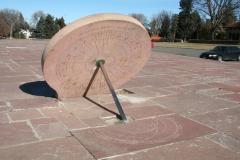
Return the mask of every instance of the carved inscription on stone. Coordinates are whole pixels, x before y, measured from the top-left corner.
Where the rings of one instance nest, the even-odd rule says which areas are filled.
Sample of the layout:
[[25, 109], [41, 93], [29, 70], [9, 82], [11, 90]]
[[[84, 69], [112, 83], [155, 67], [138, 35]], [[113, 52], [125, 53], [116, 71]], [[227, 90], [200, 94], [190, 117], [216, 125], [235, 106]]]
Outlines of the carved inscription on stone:
[[[77, 97], [82, 96], [96, 68], [95, 64], [97, 59], [104, 59], [106, 62], [105, 67], [114, 87], [117, 88], [134, 76], [144, 65], [150, 54], [150, 40], [147, 32], [137, 21], [130, 17], [116, 14], [105, 14], [103, 15], [99, 15], [87, 17], [86, 19], [77, 21], [71, 24], [58, 33], [49, 43], [43, 56], [43, 70], [44, 76], [48, 84], [54, 89], [55, 89], [60, 97]], [[99, 94], [108, 90], [107, 86], [101, 72], [99, 72], [90, 90], [90, 94]]]

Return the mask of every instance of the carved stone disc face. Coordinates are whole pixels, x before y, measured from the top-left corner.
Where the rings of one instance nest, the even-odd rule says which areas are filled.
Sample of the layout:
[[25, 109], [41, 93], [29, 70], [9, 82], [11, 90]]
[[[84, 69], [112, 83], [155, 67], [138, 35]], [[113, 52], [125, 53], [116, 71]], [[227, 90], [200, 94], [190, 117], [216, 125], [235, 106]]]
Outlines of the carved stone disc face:
[[[75, 97], [82, 96], [96, 68], [96, 59], [104, 59], [106, 63], [104, 66], [115, 89], [119, 88], [119, 87], [137, 74], [144, 65], [150, 55], [151, 47], [149, 35], [143, 26], [136, 20], [128, 16], [116, 14], [98, 14], [81, 19], [70, 24], [57, 33], [50, 41], [44, 51], [42, 61], [42, 67], [45, 79], [50, 86], [55, 89], [60, 98]], [[107, 91], [108, 89], [104, 78], [101, 71], [99, 71], [89, 91], [89, 94], [99, 94]]]

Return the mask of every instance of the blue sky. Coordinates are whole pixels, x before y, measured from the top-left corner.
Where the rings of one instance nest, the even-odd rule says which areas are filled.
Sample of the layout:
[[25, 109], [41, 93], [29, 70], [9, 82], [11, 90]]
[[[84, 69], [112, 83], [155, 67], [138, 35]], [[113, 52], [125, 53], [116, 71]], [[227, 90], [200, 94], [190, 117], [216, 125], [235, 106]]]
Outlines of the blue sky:
[[29, 21], [31, 20], [31, 15], [36, 11], [41, 10], [47, 13], [49, 13], [56, 17], [61, 17], [63, 16], [67, 23], [71, 22], [81, 17], [97, 13], [109, 13], [109, 12], [126, 14], [133, 13], [143, 13], [149, 18], [163, 10], [171, 11], [173, 13], [179, 13], [179, 0], [1, 0], [0, 9], [7, 8], [16, 9], [22, 12], [26, 20]]

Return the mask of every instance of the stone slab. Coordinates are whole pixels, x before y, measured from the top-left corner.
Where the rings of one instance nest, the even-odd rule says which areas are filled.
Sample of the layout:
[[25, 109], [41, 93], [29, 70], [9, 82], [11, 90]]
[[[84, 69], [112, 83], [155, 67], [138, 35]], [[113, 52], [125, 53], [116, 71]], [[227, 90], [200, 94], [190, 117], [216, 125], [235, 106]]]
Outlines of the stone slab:
[[98, 128], [82, 130], [83, 131], [74, 131], [73, 134], [94, 156], [98, 158], [102, 158], [124, 153], [145, 149], [161, 145], [179, 141], [201, 136], [211, 133], [216, 132], [209, 128], [194, 122], [182, 117], [175, 115], [171, 116], [161, 117], [153, 119], [149, 119], [141, 120], [126, 124], [121, 125]]
[[164, 160], [216, 160], [238, 160], [240, 157], [240, 155], [239, 155], [220, 146], [219, 145], [208, 140], [203, 138], [195, 138], [195, 139], [172, 144], [155, 148], [143, 151], [137, 153], [133, 153], [122, 156], [119, 156], [115, 158], [108, 158], [105, 160], [157, 160], [155, 159]]
[[31, 96], [24, 93], [19, 89], [20, 84], [18, 83], [0, 83], [0, 100], [4, 101], [7, 100], [17, 99], [22, 98], [27, 98], [31, 97]]
[[[66, 103], [64, 100], [64, 107], [66, 111], [67, 111], [79, 119], [90, 119], [100, 117], [109, 116], [113, 116], [113, 114], [105, 110], [99, 106], [85, 99], [80, 98], [82, 99], [79, 102], [78, 100], [71, 102], [67, 101]], [[97, 103], [103, 106], [104, 107], [109, 109], [113, 111], [117, 107], [110, 108], [105, 104], [99, 103], [98, 98], [97, 100], [95, 96], [94, 99], [91, 97], [92, 100]]]
[[3, 107], [5, 107], [6, 106], [6, 102], [2, 101], [0, 101], [0, 108]]
[[57, 160], [55, 159], [62, 160], [80, 160], [78, 159], [85, 160], [94, 160], [94, 159], [74, 138], [61, 138], [63, 139], [58, 139], [49, 141], [45, 141], [38, 143], [29, 144], [21, 146], [9, 148], [7, 149], [0, 149], [0, 159], [3, 160]]
[[190, 117], [192, 119], [206, 125], [211, 127], [217, 130], [233, 137], [234, 138], [239, 139], [240, 135], [240, 107], [234, 107], [236, 108], [231, 108], [217, 111], [211, 112], [205, 114], [201, 114]]
[[32, 130], [26, 123], [27, 122], [17, 122], [19, 123], [4, 124], [0, 124], [0, 144], [0, 148], [4, 147], [8, 147], [13, 145], [17, 145], [30, 142], [36, 141], [38, 140], [34, 135], [33, 131]]
[[233, 85], [222, 83], [210, 83], [210, 85], [215, 86], [223, 90], [234, 92], [236, 93], [240, 92], [240, 86]]
[[232, 101], [239, 103], [240, 103], [240, 93], [236, 94], [228, 94], [220, 96], [217, 97], [221, 98]]
[[0, 79], [0, 83], [20, 83], [32, 81], [37, 78], [34, 76], [16, 76], [14, 77], [3, 77]]
[[81, 120], [75, 117], [75, 116], [64, 109], [62, 108], [46, 108], [42, 109], [42, 112], [49, 117], [55, 118], [59, 121], [63, 123], [69, 130], [74, 129], [79, 129], [88, 127], [88, 125], [86, 124]]
[[8, 123], [9, 121], [7, 116], [6, 113], [0, 113], [0, 125], [4, 123]]
[[198, 93], [203, 95], [212, 96], [214, 97], [223, 95], [227, 94], [231, 94], [232, 92], [231, 91], [227, 91], [219, 88], [213, 88], [209, 89], [206, 89], [198, 91]]
[[96, 127], [105, 126], [106, 124], [104, 120], [100, 118], [97, 117], [95, 118], [82, 119], [82, 121], [90, 127]]
[[233, 102], [225, 101], [225, 100], [199, 94], [196, 94], [192, 92], [188, 92], [188, 93], [158, 98], [154, 101], [163, 106], [171, 111], [186, 115], [186, 116], [190, 116], [202, 113], [204, 113], [221, 109], [235, 107], [237, 104]]
[[189, 84], [191, 85], [187, 84], [189, 85], [179, 86], [171, 86], [164, 89], [171, 91], [172, 92], [173, 92], [178, 95], [183, 95], [181, 94], [187, 95], [198, 94], [198, 93], [206, 90], [207, 89], [213, 89], [217, 88], [206, 84]]
[[10, 111], [10, 108], [7, 106], [3, 106], [1, 107], [0, 108], [0, 112], [5, 112]]
[[[135, 97], [140, 97], [145, 98], [149, 99], [147, 98], [162, 97], [167, 96], [172, 94], [174, 93], [166, 90], [153, 87], [149, 86], [145, 86], [145, 87], [128, 88], [125, 89], [128, 90], [124, 92], [124, 90], [117, 92], [121, 95], [127, 95]], [[132, 94], [130, 93], [130, 94], [126, 92], [133, 92], [132, 93]]]
[[28, 109], [26, 110], [22, 110], [10, 112], [8, 114], [10, 117], [12, 121], [26, 120], [30, 119], [34, 119], [43, 117], [43, 116], [38, 110], [34, 109]]
[[11, 100], [9, 101], [14, 109], [22, 109], [37, 108], [50, 107], [54, 107], [58, 105], [57, 100], [52, 98], [40, 97], [36, 97], [38, 98], [33, 98], [17, 99]]
[[215, 142], [225, 147], [226, 148], [228, 148], [229, 150], [236, 151], [234, 152], [240, 153], [240, 140], [232, 137], [228, 135], [226, 135], [223, 133], [214, 133], [216, 134], [208, 135], [207, 137], [214, 142]]
[[142, 87], [151, 86], [157, 88], [163, 88], [172, 86], [177, 85], [181, 85], [181, 83], [173, 79], [167, 78], [165, 78], [165, 75], [157, 75], [153, 76], [139, 77], [135, 77], [125, 84], [124, 83], [123, 88], [129, 88], [138, 87]]
[[[57, 91], [59, 98], [78, 97], [82, 96], [86, 89], [96, 67], [96, 60], [101, 59], [106, 60], [105, 67], [114, 87], [117, 88], [136, 75], [144, 65], [150, 55], [151, 47], [150, 38], [146, 30], [139, 21], [129, 16], [117, 14], [96, 14], [98, 15], [89, 16], [74, 22], [65, 27], [54, 36], [45, 49], [42, 60], [42, 65], [44, 77], [50, 86]], [[90, 94], [98, 94], [109, 90], [101, 73], [99, 72], [90, 90]]]
[[[240, 62], [230, 62], [220, 63], [216, 61], [174, 55], [157, 52], [153, 52], [148, 62], [141, 72], [125, 86], [132, 87], [141, 86], [135, 91], [142, 94], [138, 97], [142, 97], [164, 96], [162, 102], [152, 100], [152, 102], [147, 101], [139, 103], [123, 103], [124, 110], [156, 105], [166, 109], [186, 115], [202, 124], [218, 130], [218, 132], [205, 136], [198, 144], [195, 139], [179, 141], [164, 145], [159, 145], [141, 150], [126, 152], [118, 158], [125, 159], [167, 159], [184, 159], [182, 160], [195, 159], [236, 159], [236, 154], [240, 155], [239, 150], [239, 137], [238, 122], [239, 112], [235, 110], [225, 113], [225, 109], [237, 107], [239, 101], [238, 94], [240, 78]], [[0, 45], [0, 73], [3, 78], [0, 83], [0, 121], [0, 126], [7, 124], [8, 127], [1, 128], [0, 136], [1, 138], [0, 145], [0, 159], [7, 160], [21, 160], [21, 155], [23, 160], [28, 159], [60, 159], [54, 150], [59, 145], [66, 144], [64, 150], [73, 149], [67, 145], [68, 143], [63, 142], [52, 145], [46, 140], [69, 136], [63, 134], [67, 124], [80, 130], [95, 127], [105, 126], [106, 127], [121, 127], [122, 123], [108, 123], [119, 121], [111, 119], [112, 115], [106, 115], [110, 118], [104, 117], [106, 112], [94, 104], [81, 98], [68, 99], [60, 102], [49, 102], [47, 98], [49, 94], [38, 94], [42, 89], [41, 85], [36, 85], [36, 94], [22, 90], [22, 86], [27, 86], [38, 83], [39, 79], [42, 81], [42, 73], [40, 61], [43, 48], [49, 42], [46, 40], [1, 40]], [[75, 117], [72, 122], [61, 123], [66, 119], [53, 112], [51, 115], [58, 115], [59, 119], [49, 116], [45, 118], [36, 119], [29, 121], [24, 126], [27, 133], [19, 133], [21, 127], [9, 127], [7, 114], [16, 110], [25, 110], [44, 107], [63, 108]], [[113, 105], [108, 106], [109, 102], [113, 103], [111, 96], [104, 96], [95, 98], [105, 106], [113, 110], [117, 108]], [[68, 154], [73, 154], [82, 151], [71, 152], [61, 154], [62, 159], [83, 159], [85, 154], [78, 154], [73, 158]], [[145, 114], [139, 109], [135, 116], [144, 116], [148, 118], [154, 114], [154, 109], [150, 109], [149, 114]], [[24, 49], [6, 49], [6, 46], [22, 46], [27, 47]], [[54, 157], [46, 157], [44, 153], [48, 154], [47, 150], [54, 154]], [[42, 99], [36, 102], [27, 102], [34, 98]], [[172, 94], [170, 99], [166, 98], [170, 95], [165, 94], [165, 90]], [[195, 110], [190, 114], [185, 114], [189, 110]], [[35, 130], [34, 135], [31, 132], [31, 128]], [[34, 126], [45, 126], [38, 129]], [[15, 128], [8, 132], [3, 130], [11, 130], [8, 128]], [[194, 116], [199, 116], [199, 119], [194, 119]], [[25, 137], [31, 137], [35, 137], [35, 140]], [[106, 148], [102, 145], [102, 149], [110, 150]], [[22, 84], [21, 80], [28, 81]], [[4, 147], [7, 151], [1, 152]], [[129, 121], [135, 124], [135, 120]], [[41, 144], [35, 142], [43, 141]], [[211, 83], [218, 83], [216, 86]], [[164, 113], [162, 116], [169, 116]], [[199, 146], [193, 147], [196, 143]], [[153, 152], [148, 152], [155, 149], [157, 149]], [[20, 101], [14, 99], [16, 99], [23, 99]], [[122, 88], [130, 89], [123, 86]], [[80, 119], [80, 122], [75, 118]], [[174, 103], [170, 101], [173, 99]]]
[[50, 139], [54, 138], [65, 137], [70, 136], [70, 135], [66, 127], [60, 122], [53, 118], [42, 118], [38, 119], [35, 119], [31, 120], [31, 123], [33, 127], [37, 133], [40, 138], [43, 139]]
[[166, 109], [162, 108], [158, 106], [145, 106], [143, 107], [135, 107], [127, 108], [125, 111], [126, 115], [134, 119], [142, 119], [150, 117], [162, 116], [165, 115], [172, 114], [174, 113]]

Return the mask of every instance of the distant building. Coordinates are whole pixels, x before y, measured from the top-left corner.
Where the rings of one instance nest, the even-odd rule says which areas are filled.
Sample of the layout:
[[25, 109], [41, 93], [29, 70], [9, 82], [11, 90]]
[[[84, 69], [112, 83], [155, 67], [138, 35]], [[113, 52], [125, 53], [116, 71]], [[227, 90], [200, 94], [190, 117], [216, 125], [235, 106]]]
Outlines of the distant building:
[[240, 21], [235, 23], [234, 23], [227, 26], [226, 25], [227, 38], [230, 40], [239, 40], [240, 42]]
[[154, 42], [160, 42], [162, 38], [161, 37], [156, 35], [152, 35], [151, 37], [151, 41]]
[[21, 29], [20, 33], [23, 34], [26, 39], [29, 39], [32, 34], [33, 33], [28, 30], [25, 30]]

